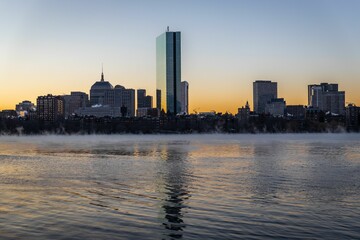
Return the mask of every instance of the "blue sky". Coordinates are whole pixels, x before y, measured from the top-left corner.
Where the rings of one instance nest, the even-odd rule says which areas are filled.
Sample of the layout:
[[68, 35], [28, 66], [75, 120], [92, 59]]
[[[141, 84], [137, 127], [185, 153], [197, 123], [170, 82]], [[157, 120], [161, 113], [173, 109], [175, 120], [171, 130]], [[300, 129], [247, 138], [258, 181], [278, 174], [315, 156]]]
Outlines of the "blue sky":
[[171, 30], [182, 31], [182, 77], [190, 83], [190, 109], [229, 111], [233, 112], [248, 100], [252, 103], [252, 82], [257, 79], [270, 79], [279, 82], [279, 96], [285, 98], [289, 104], [306, 104], [307, 84], [322, 82], [339, 82], [341, 90], [346, 90], [348, 102], [360, 103], [360, 66], [360, 1], [305, 0], [299, 1], [286, 0], [269, 1], [255, 0], [243, 1], [222, 0], [142, 1], [138, 0], [120, 1], [86, 1], [78, 0], [53, 1], [24, 1], [0, 1], [0, 79], [2, 86], [0, 90], [0, 109], [13, 108], [17, 102], [27, 99], [34, 101], [37, 96], [49, 93], [61, 94], [76, 90], [88, 92], [91, 85], [100, 77], [101, 63], [104, 63], [105, 76], [113, 85], [120, 84], [130, 88], [146, 88], [151, 95], [155, 95], [155, 38], [169, 26]]

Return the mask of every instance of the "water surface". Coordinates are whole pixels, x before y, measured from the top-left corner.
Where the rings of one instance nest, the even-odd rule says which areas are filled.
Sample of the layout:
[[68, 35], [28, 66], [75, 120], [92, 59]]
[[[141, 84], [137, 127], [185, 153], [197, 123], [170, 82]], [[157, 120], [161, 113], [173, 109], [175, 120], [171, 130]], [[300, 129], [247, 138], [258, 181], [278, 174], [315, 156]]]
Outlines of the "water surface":
[[0, 239], [293, 239], [360, 239], [360, 134], [291, 134], [270, 135], [114, 135], [102, 136], [56, 136], [0, 137]]

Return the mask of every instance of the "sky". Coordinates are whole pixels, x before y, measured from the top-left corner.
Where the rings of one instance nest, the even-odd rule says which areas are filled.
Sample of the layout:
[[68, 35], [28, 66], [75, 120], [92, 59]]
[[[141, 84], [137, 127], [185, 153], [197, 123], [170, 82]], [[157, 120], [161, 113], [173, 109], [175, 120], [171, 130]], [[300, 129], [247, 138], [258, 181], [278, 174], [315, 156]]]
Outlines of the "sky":
[[210, 111], [224, 112], [228, 111], [234, 113], [248, 101], [252, 107], [252, 83], [256, 80], [270, 80], [278, 82], [278, 97], [283, 97], [288, 104], [307, 104], [307, 85], [322, 82], [338, 83], [340, 90], [346, 91], [346, 101], [360, 105], [360, 1], [356, 0], [246, 0], [119, 0], [115, 1], [107, 0], [0, 0], [0, 109], [14, 109], [16, 104], [24, 100], [36, 101], [37, 96], [49, 94], [68, 94], [72, 91], [81, 91], [89, 93], [91, 85], [100, 79], [102, 63], [104, 67], [105, 78], [114, 85], [119, 84], [129, 88], [145, 88], [149, 95], [155, 96], [156, 82], [156, 37], [165, 31], [168, 25], [172, 31], [182, 31], [182, 79], [189, 82], [189, 111], [205, 112]]

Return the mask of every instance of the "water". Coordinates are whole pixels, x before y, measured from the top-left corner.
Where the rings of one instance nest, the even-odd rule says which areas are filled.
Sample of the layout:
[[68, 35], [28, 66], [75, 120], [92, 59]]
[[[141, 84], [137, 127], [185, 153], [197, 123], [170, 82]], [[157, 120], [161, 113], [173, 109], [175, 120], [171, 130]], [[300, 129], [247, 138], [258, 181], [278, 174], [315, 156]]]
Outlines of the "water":
[[305, 134], [301, 135], [160, 135], [68, 136], [0, 137], [0, 239], [238, 239], [360, 239], [360, 134]]

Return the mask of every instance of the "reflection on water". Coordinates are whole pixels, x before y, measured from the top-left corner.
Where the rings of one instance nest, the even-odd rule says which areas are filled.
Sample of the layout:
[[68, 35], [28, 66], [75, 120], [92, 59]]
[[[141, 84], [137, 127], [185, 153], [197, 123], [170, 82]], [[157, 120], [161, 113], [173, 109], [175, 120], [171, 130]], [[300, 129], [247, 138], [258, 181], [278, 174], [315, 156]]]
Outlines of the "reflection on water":
[[0, 137], [0, 239], [220, 239], [360, 239], [359, 223], [360, 219], [360, 135], [213, 135], [149, 136], [66, 136]]
[[[184, 201], [189, 198], [189, 193], [187, 187], [187, 178], [188, 174], [187, 163], [187, 151], [182, 151], [176, 147], [172, 147], [168, 145], [161, 146], [161, 162], [163, 166], [159, 173], [162, 177], [164, 182], [164, 187], [165, 199], [163, 200], [162, 207], [164, 211], [164, 220], [163, 224], [168, 233], [167, 232], [168, 237], [173, 238], [182, 238], [182, 232], [186, 225], [183, 219], [183, 210], [185, 207]], [[188, 143], [182, 145], [188, 145]]]

